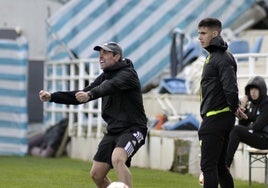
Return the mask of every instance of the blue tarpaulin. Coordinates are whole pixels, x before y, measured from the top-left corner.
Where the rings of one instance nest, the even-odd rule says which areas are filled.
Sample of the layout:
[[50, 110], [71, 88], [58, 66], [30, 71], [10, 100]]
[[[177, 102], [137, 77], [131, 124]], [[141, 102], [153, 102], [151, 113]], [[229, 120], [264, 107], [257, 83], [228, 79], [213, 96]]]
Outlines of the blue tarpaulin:
[[21, 36], [13, 40], [9, 39], [0, 39], [0, 155], [17, 155], [22, 156], [27, 153], [27, 129], [28, 125], [27, 104], [27, 88], [28, 56], [28, 43], [26, 39], [22, 36]]

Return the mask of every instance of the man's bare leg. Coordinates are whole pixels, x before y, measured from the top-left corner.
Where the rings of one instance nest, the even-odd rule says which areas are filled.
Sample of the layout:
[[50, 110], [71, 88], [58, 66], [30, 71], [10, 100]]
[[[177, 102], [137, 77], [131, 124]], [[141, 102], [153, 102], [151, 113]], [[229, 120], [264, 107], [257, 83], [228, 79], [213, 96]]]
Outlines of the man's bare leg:
[[97, 186], [97, 188], [107, 188], [107, 187], [111, 182], [107, 175], [110, 169], [111, 169], [109, 164], [101, 162], [93, 161], [93, 164], [90, 173], [90, 175], [94, 182]]
[[125, 164], [125, 161], [126, 163], [128, 157], [126, 151], [122, 148], [116, 147], [113, 152], [112, 157], [112, 163], [114, 168], [116, 172], [118, 177], [118, 181], [123, 182], [128, 185], [129, 188], [132, 188], [132, 177], [131, 173], [129, 169]]

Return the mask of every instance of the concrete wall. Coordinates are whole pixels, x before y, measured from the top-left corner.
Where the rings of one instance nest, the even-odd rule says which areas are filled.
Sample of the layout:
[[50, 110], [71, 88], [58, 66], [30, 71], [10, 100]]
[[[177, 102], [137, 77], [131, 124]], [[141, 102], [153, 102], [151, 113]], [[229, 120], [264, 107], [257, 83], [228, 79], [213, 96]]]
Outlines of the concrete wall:
[[[162, 131], [152, 130], [147, 138], [145, 145], [139, 150], [133, 158], [132, 162], [132, 166], [138, 167], [155, 169], [164, 170], [170, 170], [173, 166], [175, 158], [178, 154], [178, 146], [175, 145], [176, 140], [188, 141], [190, 146], [188, 156], [187, 172], [191, 174], [198, 175], [200, 172], [199, 167], [200, 159], [199, 144], [196, 131]], [[85, 161], [92, 161], [94, 155], [97, 149], [97, 146], [100, 140], [96, 138], [77, 138], [73, 137], [70, 144], [69, 153], [69, 157], [77, 159], [81, 159]], [[174, 165], [181, 165], [178, 163]]]
[[46, 19], [57, 11], [62, 5], [56, 1], [50, 0], [0, 0], [1, 9], [0, 14], [0, 29], [7, 28], [21, 28], [22, 34], [26, 37], [29, 42], [29, 59], [36, 59], [40, 60], [41, 59], [45, 59], [46, 45], [47, 44], [46, 39]]

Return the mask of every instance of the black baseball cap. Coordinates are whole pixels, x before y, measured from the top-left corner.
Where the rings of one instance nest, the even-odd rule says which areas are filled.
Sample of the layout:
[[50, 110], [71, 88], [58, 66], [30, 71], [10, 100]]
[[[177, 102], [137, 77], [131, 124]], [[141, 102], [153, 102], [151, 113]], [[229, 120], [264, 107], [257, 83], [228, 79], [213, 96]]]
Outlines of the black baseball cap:
[[122, 48], [117, 44], [119, 43], [113, 42], [109, 42], [107, 43], [106, 43], [102, 45], [95, 46], [93, 49], [96, 51], [100, 51], [102, 49], [106, 51], [112, 52], [120, 55], [122, 59], [123, 55], [123, 53]]

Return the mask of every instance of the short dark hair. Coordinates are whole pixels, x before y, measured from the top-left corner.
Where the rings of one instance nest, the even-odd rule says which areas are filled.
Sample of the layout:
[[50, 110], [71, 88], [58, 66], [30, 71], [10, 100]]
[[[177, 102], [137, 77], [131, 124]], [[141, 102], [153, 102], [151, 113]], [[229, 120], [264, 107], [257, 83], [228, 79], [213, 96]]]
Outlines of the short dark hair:
[[202, 20], [201, 20], [198, 25], [198, 28], [202, 27], [206, 27], [210, 28], [215, 29], [220, 33], [222, 29], [222, 25], [221, 21], [216, 18], [206, 18]]

